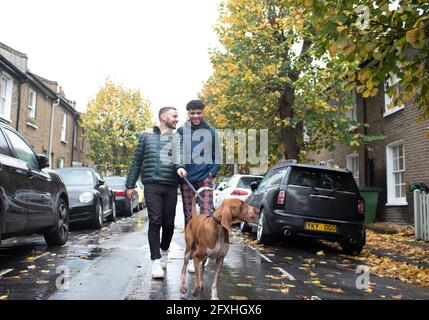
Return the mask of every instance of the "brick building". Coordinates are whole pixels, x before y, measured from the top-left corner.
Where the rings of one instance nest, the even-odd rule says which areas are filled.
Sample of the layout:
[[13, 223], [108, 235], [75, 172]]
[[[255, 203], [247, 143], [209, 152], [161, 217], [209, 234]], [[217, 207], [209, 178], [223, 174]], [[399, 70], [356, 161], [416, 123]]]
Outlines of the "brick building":
[[43, 78], [29, 71], [27, 64], [28, 59], [26, 55], [0, 43], [0, 118], [8, 123], [27, 138], [37, 152], [49, 156], [51, 168], [78, 166], [89, 166], [93, 165], [85, 156], [88, 146], [81, 140], [82, 130], [79, 126], [79, 113], [75, 108], [74, 102], [67, 99], [61, 89], [58, 90], [58, 83]]
[[415, 182], [423, 182], [429, 186], [429, 138], [425, 135], [429, 125], [429, 121], [417, 121], [419, 111], [411, 104], [399, 106], [390, 109], [386, 107], [390, 101], [390, 97], [385, 94], [384, 86], [380, 85], [379, 92], [375, 97], [363, 98], [357, 95], [355, 115], [360, 123], [368, 123], [370, 128], [358, 130], [369, 135], [381, 135], [385, 138], [381, 141], [370, 142], [368, 148], [360, 147], [356, 150], [342, 144], [337, 144], [334, 151], [323, 150], [320, 154], [310, 153], [309, 157], [318, 161], [324, 161], [326, 165], [337, 165], [342, 168], [347, 167], [352, 171], [359, 185], [375, 187], [382, 189], [378, 203], [377, 218], [381, 221], [388, 221], [400, 224], [411, 224], [413, 220], [413, 196], [408, 191], [408, 186]]

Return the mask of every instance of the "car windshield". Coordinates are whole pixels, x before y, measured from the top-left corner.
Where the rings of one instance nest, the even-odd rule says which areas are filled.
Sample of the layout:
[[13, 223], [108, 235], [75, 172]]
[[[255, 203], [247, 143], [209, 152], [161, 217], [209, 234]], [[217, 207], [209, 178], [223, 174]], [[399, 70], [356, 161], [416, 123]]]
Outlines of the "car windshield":
[[256, 181], [259, 185], [259, 183], [262, 179], [262, 177], [240, 177], [240, 178], [237, 184], [237, 188], [251, 189], [250, 188], [250, 184], [254, 181]]
[[58, 170], [58, 172], [62, 177], [64, 181], [65, 185], [91, 185], [95, 184], [93, 174], [91, 170], [75, 169], [68, 169], [66, 170]]
[[106, 177], [104, 178], [106, 182], [110, 187], [114, 187], [125, 188], [126, 178], [124, 177], [112, 176], [110, 177]]
[[294, 168], [293, 172], [291, 177], [290, 184], [315, 188], [332, 189], [343, 191], [356, 192], [357, 188], [355, 183], [351, 174], [340, 172], [320, 170], [308, 168]]

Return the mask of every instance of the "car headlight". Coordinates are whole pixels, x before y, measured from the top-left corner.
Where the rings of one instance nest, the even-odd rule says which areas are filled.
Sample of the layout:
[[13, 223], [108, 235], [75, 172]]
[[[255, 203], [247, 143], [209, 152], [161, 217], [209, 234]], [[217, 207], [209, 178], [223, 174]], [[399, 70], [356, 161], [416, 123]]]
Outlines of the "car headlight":
[[79, 197], [79, 201], [83, 203], [87, 203], [92, 202], [94, 198], [94, 194], [90, 192], [86, 192], [82, 193]]

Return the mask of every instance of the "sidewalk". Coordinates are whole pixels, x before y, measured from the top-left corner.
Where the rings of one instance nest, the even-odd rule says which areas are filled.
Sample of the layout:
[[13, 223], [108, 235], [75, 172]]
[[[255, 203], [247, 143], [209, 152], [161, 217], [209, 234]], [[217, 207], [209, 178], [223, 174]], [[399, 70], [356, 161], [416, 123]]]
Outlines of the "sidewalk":
[[429, 242], [415, 240], [414, 235], [414, 228], [410, 226], [401, 226], [382, 222], [378, 222], [367, 225], [367, 230], [366, 245], [360, 256], [355, 258], [365, 262], [370, 268], [372, 273], [382, 276], [398, 279], [404, 282], [429, 287]]

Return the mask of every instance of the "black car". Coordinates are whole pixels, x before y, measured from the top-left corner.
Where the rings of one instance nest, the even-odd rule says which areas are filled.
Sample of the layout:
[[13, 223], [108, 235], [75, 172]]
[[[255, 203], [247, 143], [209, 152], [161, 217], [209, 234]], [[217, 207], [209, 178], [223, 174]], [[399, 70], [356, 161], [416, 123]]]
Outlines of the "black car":
[[318, 165], [301, 164], [287, 161], [276, 166], [266, 174], [260, 184], [252, 183], [253, 193], [247, 198], [246, 202], [260, 209], [258, 221], [254, 224], [241, 224], [242, 231], [248, 231], [252, 227], [257, 228], [257, 240], [262, 243], [268, 243], [278, 235], [310, 237], [331, 240], [339, 242], [346, 253], [359, 253], [365, 244], [365, 231], [364, 220], [365, 204], [351, 172], [345, 169], [335, 169]]
[[134, 192], [131, 200], [127, 197], [126, 188], [126, 177], [118, 176], [106, 176], [105, 180], [108, 186], [113, 193], [115, 198], [115, 202], [117, 211], [124, 215], [128, 217], [132, 216], [133, 212], [137, 212], [139, 208], [139, 202], [138, 195], [137, 191]]
[[114, 198], [113, 194], [109, 189], [101, 175], [93, 168], [83, 167], [71, 167], [69, 168], [56, 169], [62, 178], [66, 186], [69, 198], [70, 214], [70, 223], [75, 224], [84, 224], [96, 229], [101, 229], [104, 220], [116, 221], [116, 212]]
[[31, 146], [21, 134], [5, 123], [0, 121], [0, 240], [19, 235], [32, 234], [36, 233], [43, 234], [47, 244], [51, 246], [58, 245], [63, 245], [68, 241], [69, 227], [69, 208], [67, 191], [62, 179], [53, 171], [46, 169], [49, 165], [49, 159], [44, 155], [37, 155]]

